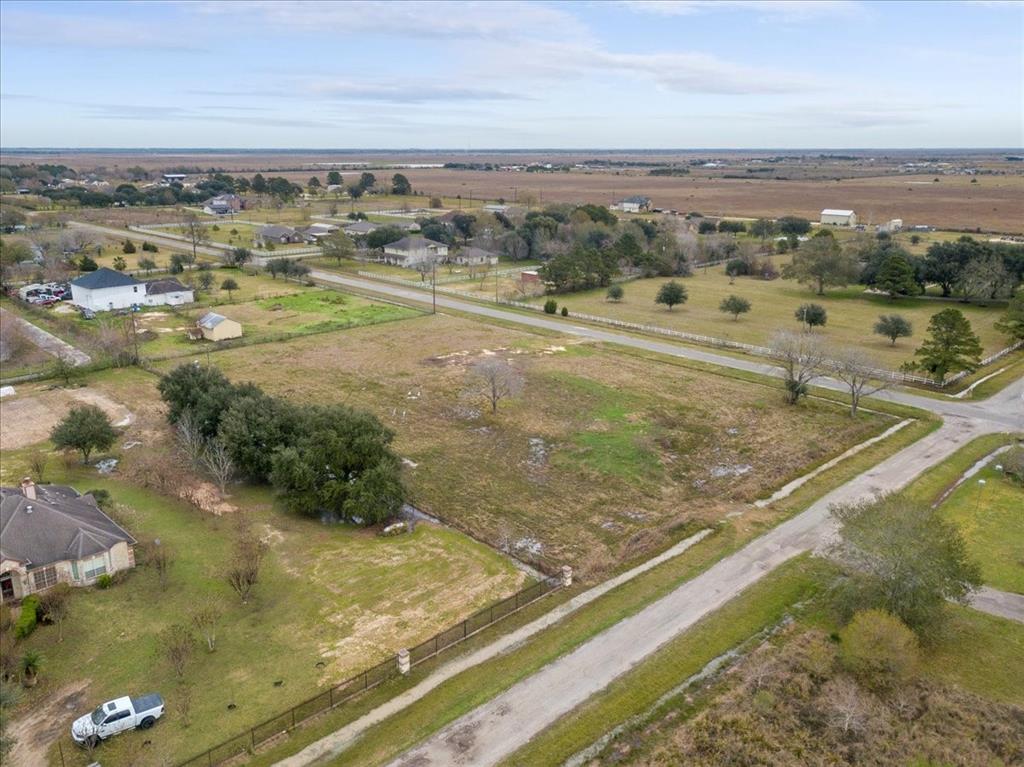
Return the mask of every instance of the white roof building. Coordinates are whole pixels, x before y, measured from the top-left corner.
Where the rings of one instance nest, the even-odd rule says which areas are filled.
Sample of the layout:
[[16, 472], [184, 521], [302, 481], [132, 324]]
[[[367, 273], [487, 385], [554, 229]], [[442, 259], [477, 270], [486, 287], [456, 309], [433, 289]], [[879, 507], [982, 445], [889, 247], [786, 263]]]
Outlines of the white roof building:
[[838, 209], [822, 209], [820, 216], [820, 222], [822, 225], [839, 226], [856, 226], [857, 220], [854, 210]]

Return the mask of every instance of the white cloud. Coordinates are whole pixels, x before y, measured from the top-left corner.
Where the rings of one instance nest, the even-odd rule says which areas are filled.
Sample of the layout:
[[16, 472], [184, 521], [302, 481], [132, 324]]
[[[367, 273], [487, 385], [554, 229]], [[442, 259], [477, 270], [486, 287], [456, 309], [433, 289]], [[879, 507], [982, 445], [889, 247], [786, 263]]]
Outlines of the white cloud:
[[20, 44], [34, 46], [58, 45], [89, 48], [112, 49], [158, 49], [166, 51], [196, 52], [202, 48], [182, 42], [188, 37], [169, 35], [163, 30], [130, 21], [106, 17], [94, 17], [66, 14], [39, 13], [32, 11], [10, 10], [3, 13], [2, 36], [4, 44]]
[[620, 4], [635, 11], [667, 16], [680, 16], [719, 11], [737, 10], [746, 11], [762, 17], [773, 16], [780, 16], [792, 19], [818, 18], [822, 16], [847, 15], [862, 9], [861, 3], [850, 0], [620, 0]]

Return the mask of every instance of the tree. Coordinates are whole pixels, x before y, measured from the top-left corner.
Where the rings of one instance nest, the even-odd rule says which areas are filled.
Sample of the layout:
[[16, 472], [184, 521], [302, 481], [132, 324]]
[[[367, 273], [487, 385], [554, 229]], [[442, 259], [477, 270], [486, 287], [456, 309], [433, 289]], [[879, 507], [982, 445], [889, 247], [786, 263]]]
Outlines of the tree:
[[977, 244], [969, 237], [956, 242], [937, 242], [930, 245], [926, 253], [923, 264], [923, 277], [929, 282], [938, 284], [942, 290], [943, 296], [950, 296], [954, 287], [959, 283], [963, 268], [977, 253]]
[[515, 396], [522, 390], [524, 382], [521, 372], [507, 361], [496, 357], [486, 357], [472, 364], [469, 369], [470, 381], [466, 391], [472, 394], [479, 394], [485, 397], [490, 404], [492, 414], [497, 412], [499, 402], [503, 399]]
[[942, 384], [949, 373], [963, 370], [969, 372], [975, 370], [980, 363], [982, 349], [979, 338], [972, 330], [969, 321], [959, 310], [950, 308], [941, 311], [932, 316], [928, 326], [928, 335], [920, 348], [915, 351], [915, 357], [921, 358], [914, 363], [914, 367], [925, 370], [933, 375], [938, 383]]
[[318, 177], [314, 176], [308, 180], [307, 186], [312, 190], [317, 190], [321, 187], [321, 183]]
[[822, 306], [815, 303], [808, 303], [800, 305], [794, 313], [795, 318], [802, 323], [808, 330], [817, 326], [824, 326], [827, 322], [827, 310]]
[[774, 333], [769, 343], [772, 356], [783, 369], [787, 403], [796, 404], [801, 396], [806, 395], [810, 382], [821, 375], [826, 356], [824, 340], [820, 335], [808, 332], [796, 333], [780, 329]]
[[32, 476], [40, 483], [44, 482], [44, 476], [48, 461], [48, 454], [42, 450], [36, 449], [31, 452], [28, 457], [29, 466], [32, 472]]
[[433, 209], [440, 209], [444, 207], [443, 201], [441, 197], [437, 196], [432, 196], [430, 199], [430, 207]]
[[148, 275], [157, 268], [157, 264], [152, 258], [146, 257], [142, 257], [138, 259], [138, 267], [146, 272]]
[[173, 624], [158, 634], [158, 647], [162, 649], [164, 656], [170, 664], [176, 676], [180, 678], [184, 676], [185, 671], [193, 653], [196, 642], [195, 638], [185, 625], [179, 624]]
[[326, 178], [328, 186], [336, 186], [342, 184], [342, 176], [340, 172], [336, 171], [329, 171]]
[[780, 232], [788, 236], [797, 236], [807, 234], [811, 228], [811, 224], [809, 220], [804, 218], [793, 216], [786, 216], [778, 219], [776, 223]]
[[118, 271], [124, 271], [127, 267], [127, 263], [125, 259], [121, 256], [116, 256], [113, 261], [113, 268]]
[[782, 275], [783, 279], [795, 279], [802, 284], [814, 287], [818, 295], [823, 295], [826, 287], [843, 287], [856, 280], [859, 274], [859, 267], [856, 257], [853, 253], [844, 251], [833, 237], [822, 237], [814, 236], [794, 253], [790, 262], [782, 267]]
[[903, 316], [896, 314], [889, 315], [880, 315], [878, 320], [874, 325], [874, 333], [880, 335], [890, 338], [893, 347], [897, 339], [901, 337], [908, 337], [912, 336], [913, 328], [912, 323]]
[[557, 301], [554, 299], [547, 299], [544, 304], [543, 309], [545, 313], [553, 315], [556, 314], [558, 307]]
[[162, 400], [168, 405], [168, 422], [176, 425], [187, 414], [195, 419], [196, 427], [205, 440], [216, 436], [221, 417], [236, 397], [259, 392], [258, 388], [250, 384], [235, 387], [220, 370], [212, 366], [202, 366], [196, 363], [187, 363], [178, 366], [159, 380], [158, 385]]
[[875, 287], [887, 293], [891, 299], [899, 295], [910, 295], [919, 291], [913, 266], [902, 255], [894, 254], [887, 257], [875, 276]]
[[869, 688], [879, 691], [889, 691], [909, 682], [916, 670], [920, 645], [914, 632], [895, 616], [883, 610], [871, 609], [857, 612], [849, 624], [840, 631], [840, 659], [844, 667]]
[[624, 296], [624, 290], [622, 286], [618, 284], [614, 284], [607, 289], [606, 298], [611, 301], [616, 302], [621, 301]]
[[191, 621], [193, 625], [203, 638], [207, 646], [208, 652], [214, 652], [217, 638], [217, 628], [222, 612], [218, 606], [211, 600], [207, 600], [194, 608], [191, 614]]
[[173, 550], [158, 539], [143, 542], [141, 547], [146, 565], [153, 567], [161, 590], [166, 590], [169, 580], [170, 573], [176, 558]]
[[1003, 258], [995, 253], [988, 252], [968, 262], [962, 270], [957, 285], [960, 292], [964, 297], [991, 300], [1008, 297], [1012, 292], [1014, 285], [1014, 279], [1005, 265]]
[[267, 182], [261, 173], [256, 173], [251, 182], [251, 187], [254, 192], [259, 195], [265, 194], [268, 190]]
[[688, 293], [686, 287], [673, 280], [662, 285], [657, 294], [655, 300], [655, 304], [665, 304], [670, 312], [674, 305], [684, 304], [688, 298]]
[[271, 460], [270, 478], [289, 510], [310, 516], [329, 516], [367, 525], [381, 522], [397, 514], [404, 500], [399, 461], [389, 447], [394, 435], [374, 415], [341, 405], [323, 406], [307, 405], [295, 408], [295, 438], [290, 445], [277, 448]]
[[372, 189], [376, 184], [376, 179], [373, 173], [369, 172], [362, 172], [358, 184], [360, 188], [364, 193]]
[[220, 419], [218, 437], [228, 450], [238, 471], [251, 480], [258, 482], [269, 482], [272, 465], [272, 453], [276, 447], [283, 447], [293, 443], [300, 427], [296, 409], [284, 400], [268, 396], [260, 391], [233, 398], [230, 406]]
[[40, 619], [46, 623], [57, 625], [57, 641], [62, 642], [62, 631], [63, 623], [67, 618], [70, 611], [71, 585], [62, 582], [56, 584], [41, 594], [38, 611]]
[[749, 230], [751, 235], [763, 240], [775, 234], [777, 230], [776, 224], [772, 219], [762, 218], [752, 223]]
[[87, 463], [92, 450], [106, 450], [112, 446], [117, 436], [109, 418], [105, 412], [95, 405], [73, 406], [68, 414], [51, 431], [50, 438], [57, 449], [73, 449], [82, 452], [83, 463]]
[[206, 227], [195, 213], [188, 212], [184, 218], [183, 227], [186, 239], [191, 243], [191, 259], [187, 262], [191, 264], [197, 262], [197, 249], [200, 244], [209, 241], [209, 235]]
[[78, 267], [81, 272], [88, 272], [97, 271], [99, 267], [96, 261], [87, 255], [83, 255], [78, 262]]
[[719, 306], [721, 312], [733, 315], [734, 321], [738, 320], [739, 315], [750, 311], [751, 307], [750, 301], [744, 298], [734, 295], [730, 295], [722, 300]]
[[126, 239], [123, 244], [122, 249], [123, 254], [134, 254], [136, 251], [136, 247], [130, 239]]
[[245, 525], [244, 521], [240, 521], [235, 538], [233, 555], [225, 574], [225, 579], [243, 604], [247, 603], [252, 591], [258, 583], [260, 571], [263, 559], [269, 547], [266, 541], [259, 538]]
[[395, 226], [384, 226], [369, 233], [366, 237], [366, 246], [371, 249], [383, 248], [385, 245], [390, 244], [399, 240], [406, 236], [404, 231]]
[[232, 299], [232, 295], [233, 291], [238, 290], [240, 285], [232, 278], [228, 278], [223, 280], [219, 288], [228, 292], [229, 296], [229, 303]]
[[399, 195], [411, 195], [413, 191], [412, 186], [407, 177], [399, 173], [395, 173], [392, 178], [392, 194]]
[[344, 260], [351, 258], [355, 252], [355, 247], [352, 241], [346, 233], [340, 229], [324, 237], [320, 238], [319, 243], [324, 257], [333, 258], [340, 264]]
[[69, 386], [79, 375], [79, 371], [77, 367], [68, 356], [61, 352], [57, 356], [52, 364], [51, 371], [52, 376], [62, 381], [65, 386]]
[[841, 348], [832, 354], [831, 375], [846, 385], [851, 398], [850, 417], [856, 417], [861, 398], [875, 394], [889, 387], [891, 382], [889, 378], [879, 374], [879, 365], [864, 351], [856, 347]]
[[202, 455], [202, 462], [207, 471], [215, 481], [222, 496], [226, 491], [226, 486], [233, 476], [235, 469], [230, 453], [220, 439], [211, 439], [207, 444]]
[[236, 247], [226, 256], [226, 265], [230, 267], [237, 268], [241, 267], [252, 259], [252, 254], [250, 250], [244, 247]]
[[187, 257], [179, 253], [173, 253], [170, 258], [168, 270], [170, 274], [180, 274], [184, 271], [184, 267], [187, 262]]
[[830, 553], [845, 565], [850, 575], [836, 595], [839, 607], [848, 614], [860, 609], [879, 608], [897, 616], [925, 641], [935, 636], [934, 631], [944, 618], [946, 600], [967, 604], [971, 592], [981, 583], [980, 568], [967, 556], [966, 545], [958, 528], [929, 504], [892, 493], [862, 502], [832, 507], [831, 513], [839, 526], [839, 536]]
[[1019, 290], [1010, 302], [1004, 314], [995, 324], [995, 329], [1014, 340], [1024, 340], [1024, 290]]
[[205, 291], [209, 291], [211, 288], [215, 279], [211, 271], [207, 270], [202, 270], [197, 279], [199, 289]]

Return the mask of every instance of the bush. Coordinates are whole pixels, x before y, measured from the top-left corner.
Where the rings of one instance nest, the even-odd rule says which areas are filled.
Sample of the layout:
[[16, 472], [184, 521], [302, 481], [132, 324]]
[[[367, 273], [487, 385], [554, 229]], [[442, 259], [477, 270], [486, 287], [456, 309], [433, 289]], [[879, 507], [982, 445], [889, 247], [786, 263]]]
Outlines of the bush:
[[564, 306], [561, 309], [561, 314], [564, 318], [569, 316], [569, 312], [568, 307]]
[[110, 493], [104, 489], [94, 489], [87, 491], [86, 495], [91, 495], [101, 509], [107, 509], [111, 499]]
[[868, 687], [875, 690], [893, 689], [903, 685], [913, 677], [918, 661], [918, 641], [913, 631], [897, 617], [883, 610], [872, 609], [856, 613], [851, 621], [840, 633], [841, 646], [840, 659], [844, 667]]
[[732, 276], [746, 276], [750, 274], [750, 264], [747, 260], [740, 258], [736, 258], [728, 261], [725, 270], [726, 274]]
[[1004, 474], [1019, 484], [1024, 485], [1024, 447], [1020, 446], [1016, 446], [1007, 452], [1004, 458], [1001, 462], [1003, 467]]
[[38, 618], [39, 598], [35, 595], [30, 595], [22, 601], [20, 614], [14, 626], [14, 633], [16, 638], [23, 639], [27, 637], [35, 630]]
[[624, 295], [624, 288], [620, 285], [616, 284], [609, 287], [606, 295], [607, 299], [616, 302], [621, 301]]
[[104, 573], [98, 577], [95, 583], [96, 587], [102, 590], [110, 588], [113, 584], [113, 577], [108, 573]]
[[544, 312], [548, 314], [556, 314], [558, 307], [557, 301], [553, 299], [548, 299], [544, 305]]

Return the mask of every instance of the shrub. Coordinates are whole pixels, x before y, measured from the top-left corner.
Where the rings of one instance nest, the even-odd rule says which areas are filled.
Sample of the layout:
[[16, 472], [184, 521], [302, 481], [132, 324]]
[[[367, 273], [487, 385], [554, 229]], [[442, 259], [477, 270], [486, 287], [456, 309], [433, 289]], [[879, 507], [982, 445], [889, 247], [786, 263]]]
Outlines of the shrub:
[[16, 638], [23, 639], [30, 635], [36, 628], [38, 616], [39, 600], [36, 595], [30, 595], [22, 601], [20, 614], [14, 626], [14, 633]]
[[86, 495], [91, 495], [101, 509], [107, 509], [111, 499], [109, 491], [102, 489], [94, 489], [87, 491]]
[[616, 284], [609, 287], [606, 295], [607, 299], [616, 302], [621, 301], [624, 295], [624, 288], [620, 285]]
[[1007, 452], [1002, 462], [1004, 474], [1019, 484], [1024, 485], [1024, 447], [1016, 446]]
[[558, 307], [557, 301], [553, 299], [548, 299], [544, 305], [544, 312], [548, 314], [556, 314]]
[[840, 659], [844, 667], [868, 687], [877, 690], [895, 689], [909, 681], [915, 672], [918, 660], [918, 641], [913, 631], [897, 617], [883, 610], [871, 609], [856, 613], [851, 621], [840, 633]]
[[568, 307], [564, 306], [561, 309], [561, 314], [564, 318], [569, 316], [569, 312]]
[[113, 580], [112, 576], [108, 573], [104, 573], [98, 577], [95, 584], [97, 588], [104, 590], [110, 588], [113, 584]]
[[728, 261], [725, 270], [726, 274], [730, 276], [746, 276], [750, 274], [750, 265], [747, 260], [740, 258], [736, 258]]

